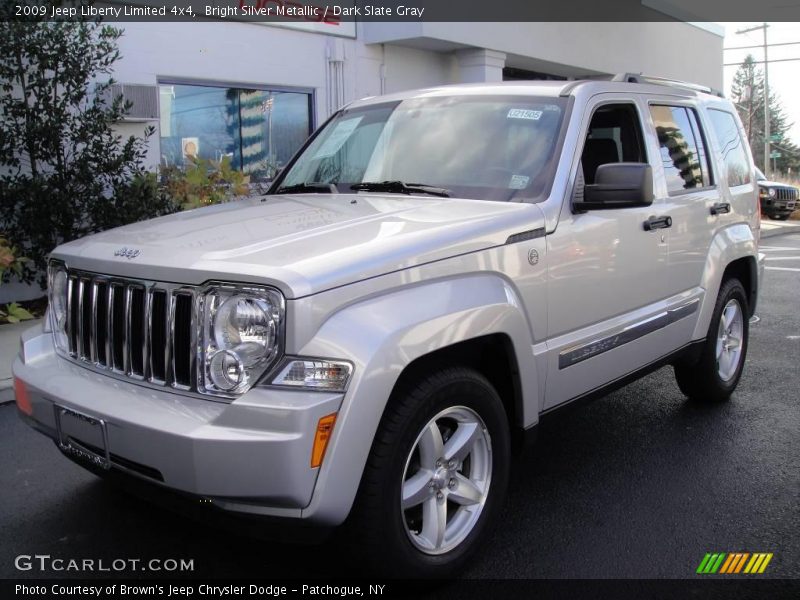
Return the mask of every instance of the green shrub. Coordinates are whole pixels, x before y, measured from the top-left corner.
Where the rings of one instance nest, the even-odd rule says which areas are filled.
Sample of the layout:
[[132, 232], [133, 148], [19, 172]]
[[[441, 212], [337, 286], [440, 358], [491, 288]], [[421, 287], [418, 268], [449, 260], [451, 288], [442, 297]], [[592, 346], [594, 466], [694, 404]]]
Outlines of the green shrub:
[[[8, 242], [6, 238], [0, 236], [0, 284], [8, 279], [9, 275], [14, 274], [18, 276], [22, 273], [23, 267], [27, 259], [16, 255], [16, 250]], [[0, 322], [16, 323], [25, 320], [35, 318], [30, 312], [16, 303], [11, 303], [4, 306], [0, 306]]]
[[142, 139], [134, 136], [124, 139], [113, 129], [131, 107], [122, 97], [110, 98], [111, 73], [119, 55], [116, 43], [123, 31], [97, 22], [18, 22], [0, 19], [0, 129], [0, 229], [6, 231], [13, 244], [31, 259], [22, 267], [21, 278], [29, 282], [35, 280], [44, 288], [46, 260], [50, 251], [59, 244], [100, 230], [173, 210], [143, 169], [148, 137], [155, 131], [150, 126]]
[[175, 167], [171, 167], [162, 169], [163, 184], [168, 194], [174, 202], [184, 209], [190, 209], [223, 202], [229, 201], [238, 196], [249, 194], [249, 177], [231, 166], [231, 158], [226, 156], [219, 161], [195, 158], [190, 158], [190, 165], [184, 170]]

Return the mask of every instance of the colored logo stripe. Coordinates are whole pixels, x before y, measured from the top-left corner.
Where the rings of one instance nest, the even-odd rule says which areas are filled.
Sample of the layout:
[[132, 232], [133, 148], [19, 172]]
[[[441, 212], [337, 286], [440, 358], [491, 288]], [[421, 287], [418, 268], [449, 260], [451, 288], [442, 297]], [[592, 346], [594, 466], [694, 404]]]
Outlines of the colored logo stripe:
[[696, 573], [701, 574], [737, 574], [741, 573], [750, 574], [757, 574], [764, 573], [767, 566], [773, 557], [773, 553], [707, 553], [704, 557], [697, 569]]

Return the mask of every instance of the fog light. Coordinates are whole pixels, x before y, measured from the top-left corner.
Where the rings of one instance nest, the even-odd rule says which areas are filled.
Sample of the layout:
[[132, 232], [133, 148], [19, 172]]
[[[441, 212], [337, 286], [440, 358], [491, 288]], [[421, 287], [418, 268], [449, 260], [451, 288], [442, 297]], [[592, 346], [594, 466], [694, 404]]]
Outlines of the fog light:
[[209, 366], [209, 375], [212, 381], [217, 388], [224, 391], [231, 391], [241, 384], [244, 378], [244, 367], [240, 359], [234, 352], [227, 350], [216, 352], [211, 359]]

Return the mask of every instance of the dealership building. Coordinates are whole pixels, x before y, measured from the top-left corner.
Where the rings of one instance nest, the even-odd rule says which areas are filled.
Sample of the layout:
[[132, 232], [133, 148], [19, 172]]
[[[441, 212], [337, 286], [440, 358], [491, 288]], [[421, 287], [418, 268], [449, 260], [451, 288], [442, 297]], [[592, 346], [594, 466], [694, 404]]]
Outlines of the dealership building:
[[151, 125], [157, 129], [149, 145], [148, 167], [183, 164], [187, 155], [216, 159], [226, 156], [255, 180], [267, 179], [288, 160], [312, 130], [341, 106], [359, 98], [410, 89], [451, 83], [535, 79], [567, 79], [634, 72], [696, 82], [716, 88], [722, 88], [722, 28], [714, 24], [678, 22], [572, 23], [378, 22], [313, 22], [259, 23], [224, 19], [189, 22], [129, 22], [117, 24], [125, 31], [119, 43], [122, 56], [115, 69], [116, 91], [134, 101], [133, 111], [120, 127], [123, 134], [138, 134]]

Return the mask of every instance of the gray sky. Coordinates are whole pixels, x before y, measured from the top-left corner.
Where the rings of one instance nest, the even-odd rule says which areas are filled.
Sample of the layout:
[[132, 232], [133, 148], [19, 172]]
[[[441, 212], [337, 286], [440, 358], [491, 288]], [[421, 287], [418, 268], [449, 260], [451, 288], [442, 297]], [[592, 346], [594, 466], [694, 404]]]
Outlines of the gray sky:
[[[789, 132], [789, 136], [794, 143], [800, 145], [800, 60], [789, 62], [776, 62], [769, 65], [769, 84], [773, 92], [777, 93], [788, 119], [793, 125]], [[738, 34], [734, 32], [762, 23], [720, 23], [725, 29], [724, 48], [759, 45], [763, 44], [763, 30], [758, 30], [744, 34]], [[767, 32], [769, 44], [791, 42], [800, 42], [800, 23], [770, 23]], [[763, 60], [763, 48], [755, 48], [746, 50], [725, 50], [724, 55], [724, 63], [741, 63], [748, 53], [752, 53], [757, 61]], [[800, 43], [794, 45], [773, 47], [768, 48], [769, 60], [788, 58], [800, 58]], [[730, 97], [730, 88], [737, 66], [724, 67], [724, 83], [726, 96]]]

